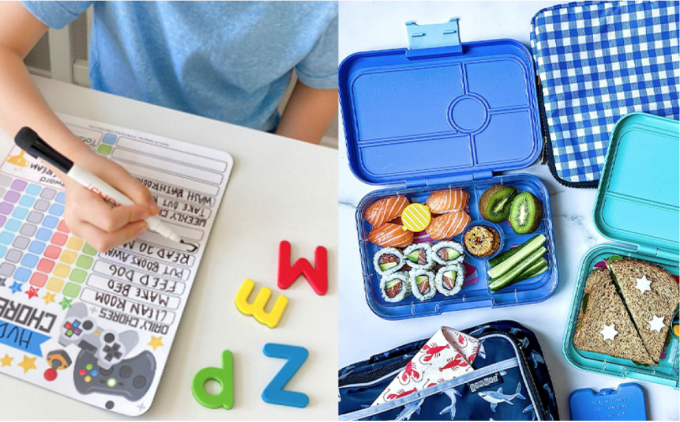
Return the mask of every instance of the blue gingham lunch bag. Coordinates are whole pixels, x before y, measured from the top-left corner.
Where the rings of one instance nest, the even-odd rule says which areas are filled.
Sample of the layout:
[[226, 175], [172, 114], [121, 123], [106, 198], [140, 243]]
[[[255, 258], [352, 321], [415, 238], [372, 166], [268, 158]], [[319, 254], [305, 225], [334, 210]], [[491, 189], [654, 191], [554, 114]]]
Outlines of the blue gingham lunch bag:
[[375, 406], [370, 406], [426, 343], [428, 339], [407, 344], [374, 356], [367, 360], [342, 368], [339, 372], [339, 420], [462, 420], [559, 420], [559, 416], [552, 383], [539, 343], [533, 332], [513, 321], [496, 321], [462, 331], [480, 340], [482, 344], [472, 365], [475, 370], [459, 377]]
[[620, 117], [632, 112], [644, 112], [678, 120], [680, 116], [678, 100], [679, 62], [678, 30], [679, 10], [678, 2], [646, 2], [578, 2], [550, 7], [537, 12], [532, 21], [531, 44], [537, 71], [544, 130], [544, 162], [548, 160], [553, 176], [562, 184], [573, 187], [597, 187], [607, 150], [611, 130]]

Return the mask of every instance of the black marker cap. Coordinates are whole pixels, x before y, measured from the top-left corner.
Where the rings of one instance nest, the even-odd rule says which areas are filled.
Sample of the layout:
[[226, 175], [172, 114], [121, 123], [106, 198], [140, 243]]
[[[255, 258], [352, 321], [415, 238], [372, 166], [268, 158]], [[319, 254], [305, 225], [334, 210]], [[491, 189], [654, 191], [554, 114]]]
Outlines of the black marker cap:
[[25, 151], [34, 158], [39, 158], [49, 163], [64, 173], [68, 173], [73, 166], [73, 162], [53, 148], [38, 135], [35, 131], [28, 127], [22, 127], [15, 137], [15, 144]]

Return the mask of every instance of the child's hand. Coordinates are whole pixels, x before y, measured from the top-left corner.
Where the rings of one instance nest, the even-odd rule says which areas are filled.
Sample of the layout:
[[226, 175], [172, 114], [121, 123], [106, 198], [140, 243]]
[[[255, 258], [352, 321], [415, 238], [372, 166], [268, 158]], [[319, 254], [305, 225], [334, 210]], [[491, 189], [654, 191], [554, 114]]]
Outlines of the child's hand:
[[134, 239], [147, 231], [148, 226], [144, 219], [159, 213], [160, 209], [153, 199], [148, 189], [118, 164], [96, 154], [88, 152], [77, 160], [78, 164], [91, 172], [134, 201], [136, 205], [112, 208], [103, 198], [87, 189], [67, 176], [62, 179], [66, 188], [65, 220], [70, 230], [74, 235], [82, 238], [100, 252], [105, 252]]

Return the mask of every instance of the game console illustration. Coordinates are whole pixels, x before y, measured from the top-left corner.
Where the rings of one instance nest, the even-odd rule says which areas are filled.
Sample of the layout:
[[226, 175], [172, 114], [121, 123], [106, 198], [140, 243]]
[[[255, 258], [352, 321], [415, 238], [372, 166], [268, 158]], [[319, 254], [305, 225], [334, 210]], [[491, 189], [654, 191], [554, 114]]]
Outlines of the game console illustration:
[[[77, 391], [82, 394], [98, 393], [122, 396], [131, 401], [136, 401], [142, 398], [148, 390], [156, 371], [156, 361], [152, 353], [145, 351], [133, 357], [127, 357], [130, 351], [137, 345], [139, 338], [137, 332], [131, 330], [119, 333], [101, 328], [89, 314], [85, 303], [75, 303], [68, 312], [60, 329], [59, 344], [65, 347], [76, 345], [81, 349], [76, 359], [73, 373], [74, 383]], [[55, 351], [48, 354], [47, 358], [52, 370], [56, 371], [70, 366], [70, 358], [65, 351]]]

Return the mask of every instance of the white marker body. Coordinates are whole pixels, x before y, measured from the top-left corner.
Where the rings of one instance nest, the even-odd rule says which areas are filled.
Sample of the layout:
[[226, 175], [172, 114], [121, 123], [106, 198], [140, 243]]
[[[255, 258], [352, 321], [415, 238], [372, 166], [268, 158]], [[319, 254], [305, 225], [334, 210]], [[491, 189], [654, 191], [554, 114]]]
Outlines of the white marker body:
[[[127, 206], [136, 204], [133, 201], [99, 178], [75, 163], [67, 175], [91, 191], [101, 196], [106, 201], [116, 206]], [[173, 241], [180, 242], [181, 238], [166, 224], [157, 216], [151, 216], [145, 220], [148, 225], [150, 230], [154, 231]]]

